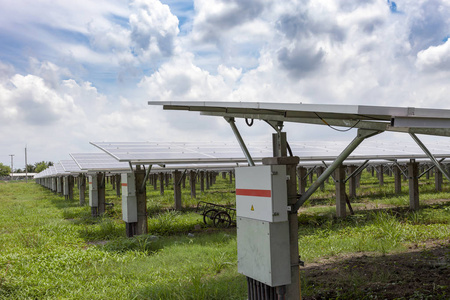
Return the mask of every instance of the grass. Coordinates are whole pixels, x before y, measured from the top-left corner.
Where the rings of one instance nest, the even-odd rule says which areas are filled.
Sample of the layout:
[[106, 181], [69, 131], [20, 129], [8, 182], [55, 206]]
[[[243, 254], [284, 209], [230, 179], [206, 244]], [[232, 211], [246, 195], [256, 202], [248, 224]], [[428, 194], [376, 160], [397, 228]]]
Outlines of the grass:
[[[233, 186], [226, 179], [218, 178], [216, 184], [209, 190], [202, 193], [197, 189], [197, 199], [190, 199], [189, 188], [183, 190], [183, 212], [173, 212], [173, 190], [170, 184], [163, 196], [151, 187], [147, 187], [149, 234], [132, 238], [125, 238], [125, 227], [121, 219], [121, 200], [108, 185], [107, 201], [115, 205], [107, 208], [107, 214], [100, 218], [91, 218], [89, 206], [80, 207], [77, 200], [68, 201], [33, 183], [16, 182], [0, 183], [0, 299], [170, 299], [246, 299], [246, 278], [237, 273], [236, 229], [214, 230], [206, 227], [203, 223], [202, 216], [194, 212], [197, 202], [204, 201], [234, 206]], [[393, 195], [390, 177], [385, 177], [386, 183], [382, 188], [368, 174], [364, 174], [358, 199], [352, 201], [354, 207], [366, 208], [344, 219], [336, 219], [333, 195], [334, 188], [331, 181], [309, 201], [309, 205], [299, 216], [299, 247], [301, 257], [307, 264], [360, 253], [374, 253], [381, 256], [401, 253], [413, 245], [420, 245], [432, 240], [447, 242], [450, 238], [450, 204], [446, 202], [424, 205], [419, 212], [408, 212], [407, 188], [402, 195]], [[426, 182], [421, 185], [421, 199], [449, 199], [450, 195], [448, 189], [441, 193], [434, 192], [433, 185]], [[310, 297], [317, 294], [320, 287], [307, 278], [302, 284], [303, 296]], [[342, 299], [350, 299], [357, 294], [335, 289]], [[389, 274], [378, 272], [373, 275], [374, 281], [389, 278]], [[360, 275], [347, 278], [356, 286], [362, 285]]]

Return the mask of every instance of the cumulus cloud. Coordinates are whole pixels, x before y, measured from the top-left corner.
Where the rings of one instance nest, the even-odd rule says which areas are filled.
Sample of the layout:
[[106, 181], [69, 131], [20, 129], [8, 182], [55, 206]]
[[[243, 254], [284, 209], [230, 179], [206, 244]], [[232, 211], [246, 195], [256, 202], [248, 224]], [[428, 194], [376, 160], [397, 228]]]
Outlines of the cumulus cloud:
[[409, 26], [409, 41], [414, 52], [417, 53], [430, 47], [439, 45], [444, 37], [448, 35], [450, 30], [450, 21], [448, 17], [450, 9], [450, 5], [447, 1], [432, 0], [428, 1], [419, 2], [419, 5], [411, 5], [411, 11], [408, 12]]
[[178, 24], [179, 24], [178, 18], [172, 14], [168, 5], [164, 5], [160, 1], [154, 0], [135, 0], [129, 4], [133, 12], [129, 18], [131, 29], [131, 36], [134, 52], [146, 59], [152, 58], [152, 54], [157, 54], [165, 56], [171, 56], [176, 48], [175, 39], [179, 32]]
[[[158, 70], [150, 76], [146, 77], [140, 82], [139, 86], [145, 90], [150, 96], [152, 100], [184, 100], [190, 100], [205, 99], [212, 100], [223, 99], [229, 95], [231, 91], [230, 87], [226, 84], [224, 78], [220, 75], [216, 76], [196, 66], [193, 62], [193, 57], [190, 53], [182, 56], [175, 57], [170, 61], [162, 65]], [[234, 77], [227, 76], [227, 81]], [[224, 66], [220, 71], [225, 72]]]
[[450, 72], [450, 41], [448, 40], [441, 45], [437, 46], [430, 46], [428, 49], [420, 51], [417, 55], [416, 65], [420, 70], [425, 71], [433, 72], [434, 71], [443, 71]]
[[252, 1], [248, 0], [242, 1], [234, 0], [230, 1], [218, 0], [199, 0], [195, 2], [197, 15], [194, 20], [193, 29], [194, 33], [199, 40], [210, 42], [216, 42], [220, 40], [222, 35], [231, 29], [252, 21], [258, 17], [269, 3], [270, 2], [264, 0]]

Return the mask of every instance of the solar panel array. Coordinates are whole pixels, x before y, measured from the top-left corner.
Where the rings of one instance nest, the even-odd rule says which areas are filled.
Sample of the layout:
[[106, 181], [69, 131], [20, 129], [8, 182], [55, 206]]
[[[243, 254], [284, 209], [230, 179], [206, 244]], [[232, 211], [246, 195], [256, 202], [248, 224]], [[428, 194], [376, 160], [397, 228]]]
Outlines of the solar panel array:
[[[195, 169], [212, 170], [231, 170], [235, 167], [247, 166], [247, 162], [237, 142], [93, 142], [91, 144], [104, 151], [104, 153], [70, 153], [72, 160], [64, 160], [36, 175], [35, 178], [92, 172], [114, 172], [118, 173], [130, 171], [130, 163], [134, 165], [152, 165], [152, 173], [165, 172], [173, 170]], [[344, 163], [351, 163], [358, 164], [368, 159], [383, 161], [418, 159], [429, 159], [415, 142], [388, 142], [375, 139], [368, 139], [361, 144]], [[300, 156], [300, 164], [307, 165], [321, 164], [322, 161], [333, 161], [342, 151], [348, 145], [349, 141], [294, 142], [289, 143], [294, 156]], [[272, 157], [272, 146], [270, 142], [250, 142], [246, 144], [255, 162], [260, 163], [263, 157]], [[450, 157], [450, 143], [442, 141], [427, 145], [436, 158]]]
[[[132, 142], [120, 143], [94, 142], [92, 144], [104, 151], [119, 161], [135, 164], [190, 164], [195, 163], [200, 165], [209, 163], [226, 162], [246, 162], [242, 151], [236, 143], [213, 142], [195, 143], [182, 143]], [[385, 159], [384, 160], [420, 158], [428, 158], [415, 142], [381, 142], [375, 139], [369, 139], [362, 143], [347, 160]], [[290, 147], [294, 156], [299, 156], [301, 161], [333, 161], [349, 143], [349, 141], [339, 141], [331, 142], [321, 141], [319, 142], [290, 142]], [[254, 160], [259, 161], [263, 158], [272, 156], [272, 145], [267, 142], [250, 142], [246, 144]], [[429, 149], [437, 157], [450, 157], [450, 144], [442, 142], [429, 145]]]

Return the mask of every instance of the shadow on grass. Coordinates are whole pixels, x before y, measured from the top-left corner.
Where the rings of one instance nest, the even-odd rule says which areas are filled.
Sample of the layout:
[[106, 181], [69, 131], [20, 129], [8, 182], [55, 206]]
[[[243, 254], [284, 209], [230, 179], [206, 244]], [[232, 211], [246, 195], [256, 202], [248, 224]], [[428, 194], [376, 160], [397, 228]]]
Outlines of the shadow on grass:
[[439, 245], [412, 245], [407, 253], [380, 256], [354, 255], [334, 262], [308, 266], [301, 269], [303, 299], [430, 299], [450, 299], [450, 294], [450, 246], [449, 241]]

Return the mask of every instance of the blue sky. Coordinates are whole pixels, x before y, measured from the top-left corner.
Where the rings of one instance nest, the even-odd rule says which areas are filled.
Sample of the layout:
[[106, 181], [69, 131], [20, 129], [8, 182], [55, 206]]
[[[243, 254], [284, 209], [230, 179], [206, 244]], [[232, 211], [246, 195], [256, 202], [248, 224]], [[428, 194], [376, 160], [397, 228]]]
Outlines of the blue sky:
[[[60, 1], [0, 0], [0, 115], [2, 120], [0, 162], [9, 164], [9, 154], [16, 154], [17, 166], [23, 167], [23, 148], [28, 145], [30, 162], [67, 159], [70, 152], [96, 152], [88, 141], [193, 140], [233, 140], [232, 132], [223, 120], [186, 113], [165, 111], [147, 105], [147, 100], [205, 100], [383, 105], [449, 108], [450, 80], [450, 2], [446, 0], [412, 1], [365, 0], [361, 1], [211, 0], [177, 1], [138, 0]], [[355, 133], [338, 135], [324, 128], [288, 125], [290, 139], [306, 140], [322, 136], [328, 139], [347, 139]], [[262, 123], [249, 129], [238, 123], [247, 139], [270, 139], [270, 128]]]

